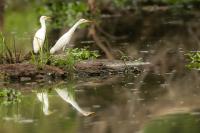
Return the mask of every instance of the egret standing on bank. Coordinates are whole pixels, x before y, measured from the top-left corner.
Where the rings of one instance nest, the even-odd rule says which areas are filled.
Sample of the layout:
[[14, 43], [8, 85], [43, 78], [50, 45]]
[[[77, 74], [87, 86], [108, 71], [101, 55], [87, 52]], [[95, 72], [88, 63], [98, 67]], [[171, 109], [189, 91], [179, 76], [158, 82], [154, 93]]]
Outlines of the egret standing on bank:
[[67, 32], [59, 38], [55, 45], [50, 49], [50, 53], [53, 54], [58, 51], [62, 49], [63, 49], [63, 51], [65, 50], [67, 43], [68, 45], [71, 39], [73, 34], [78, 26], [83, 23], [92, 22], [90, 21], [85, 19], [81, 19], [73, 25], [74, 26], [67, 31], [69, 32]]
[[34, 53], [38, 53], [39, 51], [43, 46], [45, 40], [46, 30], [45, 20], [49, 19], [50, 17], [45, 16], [41, 16], [40, 19], [41, 27], [35, 34], [33, 41], [33, 49]]

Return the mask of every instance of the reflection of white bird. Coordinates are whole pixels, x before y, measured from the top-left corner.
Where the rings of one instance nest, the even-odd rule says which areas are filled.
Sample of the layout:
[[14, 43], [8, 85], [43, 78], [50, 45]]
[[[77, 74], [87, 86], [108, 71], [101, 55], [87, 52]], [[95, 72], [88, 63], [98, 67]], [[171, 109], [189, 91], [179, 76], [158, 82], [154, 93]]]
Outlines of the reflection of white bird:
[[41, 47], [42, 49], [45, 40], [46, 30], [45, 20], [49, 19], [50, 17], [45, 16], [41, 16], [40, 19], [41, 27], [35, 34], [33, 41], [33, 49], [34, 53], [38, 53], [40, 49]]
[[47, 92], [43, 92], [41, 93], [37, 93], [37, 97], [40, 102], [42, 102], [43, 110], [44, 114], [47, 115], [51, 114], [50, 110], [49, 112], [49, 107], [48, 96]]
[[73, 97], [71, 97], [67, 91], [63, 89], [60, 89], [56, 88], [55, 90], [61, 98], [65, 101], [69, 103], [82, 114], [85, 116], [88, 116], [94, 113], [95, 112], [89, 112], [85, 111], [79, 107], [79, 106], [75, 100], [74, 101]]
[[78, 26], [83, 23], [90, 22], [92, 21], [90, 21], [85, 19], [81, 19], [73, 25], [74, 26], [67, 31], [69, 32], [67, 32], [59, 38], [55, 45], [50, 49], [50, 53], [53, 54], [58, 51], [62, 49], [63, 49], [63, 51], [65, 50], [67, 43], [68, 45], [71, 39], [73, 34]]

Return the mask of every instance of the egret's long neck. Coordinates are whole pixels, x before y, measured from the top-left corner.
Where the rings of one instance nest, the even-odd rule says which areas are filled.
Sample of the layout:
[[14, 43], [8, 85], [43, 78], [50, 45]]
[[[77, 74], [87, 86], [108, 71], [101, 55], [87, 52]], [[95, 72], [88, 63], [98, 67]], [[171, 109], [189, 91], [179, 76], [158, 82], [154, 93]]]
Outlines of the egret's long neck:
[[41, 20], [40, 22], [41, 24], [41, 28], [46, 30], [45, 20]]
[[77, 22], [69, 29], [68, 33], [74, 34], [73, 33], [76, 29], [81, 23], [79, 21]]

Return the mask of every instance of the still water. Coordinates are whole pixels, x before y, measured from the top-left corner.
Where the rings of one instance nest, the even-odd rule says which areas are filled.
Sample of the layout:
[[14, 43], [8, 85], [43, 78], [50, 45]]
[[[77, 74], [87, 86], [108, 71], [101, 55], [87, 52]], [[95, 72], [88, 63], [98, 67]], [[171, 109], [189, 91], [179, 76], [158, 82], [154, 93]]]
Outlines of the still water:
[[173, 133], [177, 132], [186, 133], [200, 133], [200, 99], [199, 101], [200, 94], [198, 78], [197, 72], [189, 71], [185, 73], [177, 76], [176, 72], [168, 73], [163, 75], [150, 72], [144, 76], [143, 74], [135, 75], [126, 75], [98, 78], [83, 79], [68, 81], [64, 81], [57, 83], [46, 83], [42, 85], [37, 85], [28, 83], [18, 84], [7, 84], [10, 86], [15, 87], [21, 91], [22, 95], [19, 101], [15, 103], [6, 105], [1, 103], [0, 110], [0, 132], [3, 133], [56, 133], [65, 133], [63, 132], [72, 133], [135, 133]]

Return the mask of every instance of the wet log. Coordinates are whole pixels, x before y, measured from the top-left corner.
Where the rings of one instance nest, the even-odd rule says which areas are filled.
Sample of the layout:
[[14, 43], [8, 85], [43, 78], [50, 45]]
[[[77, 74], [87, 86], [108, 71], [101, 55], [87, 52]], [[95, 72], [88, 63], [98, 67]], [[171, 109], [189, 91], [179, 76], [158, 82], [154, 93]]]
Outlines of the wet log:
[[[36, 65], [30, 64], [20, 63], [16, 63], [18, 64], [4, 64], [0, 65], [0, 80], [7, 81], [5, 80], [12, 81], [47, 81], [57, 79], [62, 79], [66, 78], [69, 72], [65, 69], [60, 68], [53, 66], [46, 65], [41, 69], [39, 69]], [[141, 62], [127, 61], [126, 62], [119, 60], [109, 60], [103, 59], [105, 60], [89, 60], [77, 62], [74, 67], [75, 67], [75, 71], [74, 72], [77, 77], [83, 77], [104, 76], [122, 74], [137, 74], [141, 72], [142, 68], [145, 68], [143, 67], [150, 64], [148, 63]]]
[[110, 75], [123, 74], [137, 74], [141, 72], [145, 66], [150, 64], [149, 62], [145, 62], [131, 61], [113, 60], [101, 59], [103, 60], [92, 60], [82, 61], [78, 62], [75, 66], [76, 70], [76, 72], [80, 77], [103, 76]]

